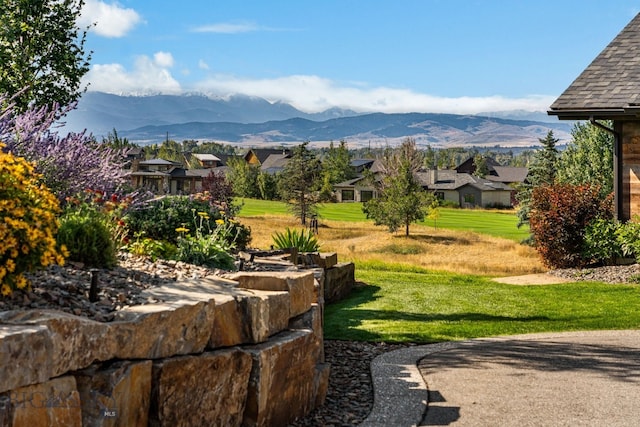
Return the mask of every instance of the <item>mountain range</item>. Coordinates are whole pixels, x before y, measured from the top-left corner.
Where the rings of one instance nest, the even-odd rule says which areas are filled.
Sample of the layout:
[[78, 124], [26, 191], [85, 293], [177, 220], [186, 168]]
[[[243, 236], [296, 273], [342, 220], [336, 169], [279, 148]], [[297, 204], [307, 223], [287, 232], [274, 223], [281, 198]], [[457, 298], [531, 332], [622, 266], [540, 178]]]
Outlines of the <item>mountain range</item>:
[[464, 115], [429, 113], [364, 113], [335, 108], [318, 113], [305, 113], [284, 102], [272, 103], [262, 98], [237, 95], [225, 98], [213, 98], [201, 94], [173, 95], [124, 96], [96, 92], [87, 92], [65, 119], [65, 130], [78, 131], [86, 129], [99, 138], [116, 129], [119, 135], [139, 144], [159, 143], [168, 138], [178, 141], [189, 139], [223, 142], [247, 146], [268, 146], [291, 145], [306, 141], [313, 143], [346, 140], [350, 147], [393, 144], [407, 137], [413, 137], [419, 145], [437, 147], [466, 146], [495, 146], [512, 147], [535, 146], [551, 129], [561, 142], [570, 139], [571, 122], [543, 121], [546, 117], [540, 112], [531, 113], [518, 111]]

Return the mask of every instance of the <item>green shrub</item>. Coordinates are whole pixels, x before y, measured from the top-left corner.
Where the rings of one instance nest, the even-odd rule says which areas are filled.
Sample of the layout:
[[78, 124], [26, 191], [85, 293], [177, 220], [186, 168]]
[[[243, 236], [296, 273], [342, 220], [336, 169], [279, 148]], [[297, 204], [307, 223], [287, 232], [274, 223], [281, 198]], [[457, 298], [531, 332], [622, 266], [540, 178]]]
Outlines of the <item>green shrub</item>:
[[103, 268], [113, 267], [117, 263], [116, 250], [108, 225], [109, 218], [103, 213], [90, 206], [86, 205], [80, 208], [68, 209], [60, 219], [60, 226], [57, 236], [58, 243], [68, 248], [70, 260], [83, 263], [89, 266]]
[[530, 227], [534, 240], [534, 245], [542, 257], [543, 262], [548, 266], [554, 268], [580, 267], [588, 263], [590, 259], [584, 258], [584, 241], [585, 231], [588, 225], [597, 219], [611, 219], [613, 215], [612, 201], [611, 197], [601, 198], [599, 188], [595, 186], [561, 184], [563, 185], [542, 186], [535, 188], [532, 193], [530, 220]]
[[224, 221], [234, 231], [226, 237], [232, 237], [233, 241], [227, 242], [240, 249], [244, 249], [249, 243], [251, 239], [249, 228], [227, 217], [224, 212], [211, 206], [207, 195], [196, 195], [187, 196], [169, 196], [149, 201], [143, 205], [129, 211], [124, 218], [132, 237], [137, 233], [142, 233], [148, 238], [155, 240], [162, 240], [176, 244], [180, 234], [175, 230], [193, 223], [194, 212], [205, 212], [208, 216], [205, 226], [209, 229], [216, 229], [216, 221]]
[[617, 258], [622, 257], [624, 253], [620, 236], [620, 231], [623, 227], [623, 225], [614, 220], [600, 219], [596, 219], [586, 227], [584, 235], [584, 244], [583, 257], [587, 260], [591, 260], [597, 263], [602, 263], [606, 265], [614, 265]]
[[297, 248], [299, 252], [315, 252], [319, 250], [320, 245], [316, 237], [311, 231], [293, 229], [286, 228], [285, 233], [275, 232], [272, 237], [276, 248], [282, 249]]
[[58, 200], [45, 186], [40, 184], [40, 175], [35, 173], [32, 165], [24, 159], [3, 151], [4, 145], [0, 143], [0, 243], [0, 295], [7, 296], [17, 289], [25, 289], [29, 287], [29, 283], [23, 273], [54, 264], [63, 264], [66, 249], [56, 245], [55, 235], [58, 229], [58, 225], [56, 215], [60, 212]]
[[226, 222], [221, 219], [217, 220], [215, 228], [210, 228], [206, 212], [198, 212], [198, 218], [194, 218], [193, 223], [195, 227], [194, 235], [189, 234], [190, 230], [185, 227], [179, 227], [175, 230], [179, 235], [177, 242], [177, 248], [175, 256], [176, 260], [198, 265], [214, 268], [220, 268], [228, 270], [234, 269], [234, 259], [230, 253], [234, 248], [231, 234], [233, 230], [230, 223]]
[[596, 219], [586, 227], [584, 238], [584, 258], [590, 259], [594, 262], [610, 265], [614, 265], [619, 257], [630, 257], [634, 258], [638, 261], [640, 257], [640, 223], [634, 221], [630, 221], [626, 223], [621, 223], [614, 219], [609, 220], [601, 219]]
[[148, 256], [154, 261], [159, 258], [164, 259], [170, 259], [174, 258], [177, 250], [176, 245], [165, 241], [155, 240], [144, 236], [143, 233], [136, 233], [131, 241], [127, 245], [125, 249], [130, 253], [137, 256]]

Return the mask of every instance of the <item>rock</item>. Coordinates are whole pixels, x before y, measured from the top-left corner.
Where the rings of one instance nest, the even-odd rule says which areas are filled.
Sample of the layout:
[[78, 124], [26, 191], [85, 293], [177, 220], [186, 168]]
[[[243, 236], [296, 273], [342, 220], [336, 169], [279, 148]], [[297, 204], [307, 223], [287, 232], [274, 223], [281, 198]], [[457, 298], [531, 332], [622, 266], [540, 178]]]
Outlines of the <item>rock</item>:
[[321, 268], [325, 269], [330, 268], [336, 265], [338, 261], [337, 253], [312, 253], [311, 256], [313, 260], [314, 264]]
[[[18, 330], [23, 330], [21, 325], [27, 325], [40, 326], [44, 332], [45, 338], [38, 334], [22, 335], [26, 341], [22, 344], [25, 349], [30, 349], [30, 372], [34, 367], [42, 373], [35, 375], [42, 380], [58, 376], [72, 370], [82, 369], [90, 365], [95, 361], [101, 361], [111, 359], [115, 351], [116, 343], [109, 338], [109, 325], [73, 315], [51, 310], [29, 310], [27, 311], [13, 311], [0, 313], [0, 322], [6, 325], [16, 325]], [[20, 356], [12, 358], [8, 365], [3, 364], [0, 366], [8, 366], [16, 370], [15, 361], [26, 360]], [[0, 338], [0, 348], [5, 343], [5, 338]], [[29, 384], [28, 378], [23, 380], [27, 381], [19, 385]], [[4, 384], [4, 379], [12, 375], [2, 376]], [[12, 346], [12, 351], [18, 350]]]
[[295, 317], [309, 310], [311, 303], [316, 302], [315, 297], [314, 277], [312, 272], [240, 272], [230, 276], [231, 280], [236, 280], [241, 288], [256, 290], [273, 291], [285, 291], [289, 292], [291, 301], [290, 316]]
[[213, 301], [190, 303], [183, 301], [175, 301], [148, 305], [133, 306], [118, 312], [116, 316], [116, 321], [110, 323], [110, 334], [113, 340], [119, 344], [115, 351], [115, 358], [121, 358], [155, 359], [178, 354], [200, 353], [204, 350], [211, 336], [215, 305]]
[[297, 330], [284, 332], [274, 337], [269, 342], [245, 349], [253, 359], [253, 365], [248, 392], [246, 408], [244, 416], [244, 426], [284, 426], [312, 410], [315, 406], [318, 389], [315, 383], [317, 371], [316, 364], [319, 358], [320, 350], [312, 330]]
[[235, 348], [206, 353], [196, 356], [183, 356], [167, 359], [153, 364], [153, 382], [150, 426], [188, 427], [195, 426], [211, 426], [232, 427], [241, 425], [244, 411], [251, 368], [251, 355]]
[[64, 376], [39, 384], [18, 388], [4, 395], [4, 404], [0, 409], [0, 421], [4, 421], [8, 427], [82, 427], [81, 405], [74, 376]]
[[355, 283], [355, 265], [352, 263], [341, 263], [325, 270], [324, 279], [324, 298], [326, 303], [336, 302], [347, 296], [352, 290]]
[[123, 361], [104, 367], [96, 366], [75, 373], [82, 409], [82, 418], [83, 426], [104, 427], [144, 427], [148, 426], [148, 420], [151, 392], [151, 383], [152, 361], [135, 362]]

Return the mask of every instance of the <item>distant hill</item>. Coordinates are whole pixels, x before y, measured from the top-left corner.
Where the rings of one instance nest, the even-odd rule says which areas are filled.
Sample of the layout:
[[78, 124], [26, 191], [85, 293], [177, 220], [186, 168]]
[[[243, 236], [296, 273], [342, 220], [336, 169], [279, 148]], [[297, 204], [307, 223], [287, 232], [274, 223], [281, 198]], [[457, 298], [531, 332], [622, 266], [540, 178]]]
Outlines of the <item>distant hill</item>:
[[523, 119], [530, 117], [542, 118], [541, 113], [513, 112], [488, 113], [484, 116], [426, 113], [409, 113], [387, 114], [382, 113], [360, 114], [351, 110], [333, 109], [313, 114], [305, 113], [288, 104], [280, 102], [271, 103], [261, 98], [239, 95], [226, 98], [211, 98], [200, 94], [184, 95], [123, 96], [87, 91], [80, 101], [77, 109], [68, 115], [66, 129], [77, 131], [87, 129], [99, 138], [116, 128], [119, 135], [141, 144], [158, 143], [167, 137], [179, 141], [190, 139], [224, 142], [248, 146], [297, 144], [303, 141], [320, 142], [346, 140], [353, 149], [358, 146], [394, 144], [409, 136], [415, 138], [419, 145], [437, 147], [464, 146], [507, 146], [514, 147], [535, 146], [551, 129], [561, 142], [569, 140], [572, 123]]
[[334, 108], [321, 113], [311, 114], [305, 113], [288, 104], [280, 102], [271, 103], [262, 98], [237, 95], [226, 98], [212, 98], [201, 94], [177, 95], [124, 96], [98, 92], [86, 92], [79, 101], [76, 109], [66, 117], [66, 130], [79, 131], [86, 129], [99, 136], [103, 136], [114, 129], [118, 131], [137, 128], [148, 125], [164, 125], [191, 122], [221, 122], [256, 123], [300, 117], [315, 120], [325, 120], [338, 117], [358, 115], [353, 111]]
[[247, 124], [224, 122], [195, 122], [158, 126], [147, 126], [118, 133], [133, 141], [146, 142], [159, 142], [166, 138], [167, 133], [174, 140], [192, 139], [201, 140], [212, 140], [252, 146], [259, 145], [285, 145], [304, 141], [319, 142], [346, 140], [352, 147], [368, 144], [383, 145], [388, 143], [392, 145], [409, 136], [415, 138], [418, 145], [437, 147], [464, 146], [511, 146], [515, 147], [539, 145], [539, 138], [544, 138], [549, 130], [553, 130], [556, 137], [562, 140], [569, 138], [570, 125], [562, 122], [553, 123], [445, 114], [419, 113], [393, 114], [374, 113], [359, 116], [317, 121], [299, 118], [261, 123]]

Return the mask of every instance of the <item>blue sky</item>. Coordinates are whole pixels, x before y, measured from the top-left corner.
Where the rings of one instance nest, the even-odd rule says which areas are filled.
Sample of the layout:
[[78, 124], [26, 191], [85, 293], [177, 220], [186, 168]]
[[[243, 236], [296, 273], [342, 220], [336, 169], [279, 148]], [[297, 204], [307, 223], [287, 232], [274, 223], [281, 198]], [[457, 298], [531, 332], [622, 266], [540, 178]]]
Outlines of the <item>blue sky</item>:
[[90, 71], [85, 78], [90, 90], [129, 94], [202, 92], [216, 97], [239, 93], [290, 103], [303, 111], [314, 112], [333, 107], [349, 108], [358, 111], [472, 113], [520, 109], [543, 112], [640, 10], [638, 0], [528, 0], [327, 0], [317, 1], [289, 0], [207, 1], [125, 0], [86, 0], [81, 23], [98, 23], [90, 32], [85, 48], [93, 51]]

